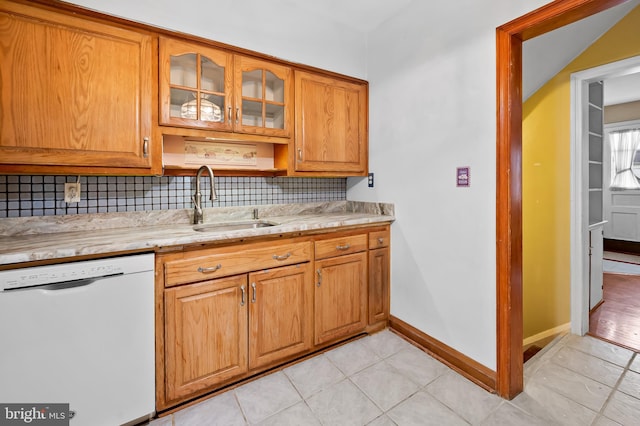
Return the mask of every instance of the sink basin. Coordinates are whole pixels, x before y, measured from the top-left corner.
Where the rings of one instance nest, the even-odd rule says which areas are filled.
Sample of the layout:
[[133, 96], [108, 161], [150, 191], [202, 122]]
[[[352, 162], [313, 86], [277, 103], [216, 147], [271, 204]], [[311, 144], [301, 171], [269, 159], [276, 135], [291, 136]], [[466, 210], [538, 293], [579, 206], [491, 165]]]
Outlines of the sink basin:
[[249, 229], [255, 229], [275, 226], [279, 224], [273, 222], [261, 220], [249, 220], [251, 221], [228, 222], [224, 222], [204, 224], [194, 225], [192, 230], [200, 232], [218, 232], [238, 230]]

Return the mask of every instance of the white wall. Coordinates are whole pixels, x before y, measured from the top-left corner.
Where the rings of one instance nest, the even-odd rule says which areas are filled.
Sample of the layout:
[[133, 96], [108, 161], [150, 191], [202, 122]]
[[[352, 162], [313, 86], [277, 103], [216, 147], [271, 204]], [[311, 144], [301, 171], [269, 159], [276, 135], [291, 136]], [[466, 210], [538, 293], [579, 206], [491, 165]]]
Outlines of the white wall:
[[[495, 28], [544, 4], [548, 0], [460, 0], [455, 2], [415, 0], [397, 15], [370, 33], [368, 37], [298, 8], [295, 1], [279, 0], [170, 1], [166, 0], [74, 0], [78, 4], [135, 20], [194, 34], [269, 54], [289, 60], [368, 79], [370, 83], [370, 170], [376, 174], [376, 188], [367, 188], [365, 179], [349, 178], [349, 200], [395, 202], [397, 218], [392, 230], [392, 314], [492, 369], [496, 368], [495, 180], [496, 109], [495, 80]], [[455, 169], [459, 166], [471, 166], [471, 188], [455, 188]]]
[[295, 1], [287, 0], [136, 0], [70, 0], [70, 2], [91, 9], [164, 28], [196, 35], [221, 42], [267, 54], [290, 61], [313, 66], [361, 78], [366, 78], [366, 35], [362, 32], [351, 29], [341, 24], [330, 21], [322, 15], [308, 13]]
[[[397, 317], [490, 368], [496, 369], [496, 271], [495, 242], [496, 158], [495, 28], [547, 2], [538, 0], [514, 1], [498, 0], [440, 2], [436, 9], [435, 3], [415, 0], [407, 10], [371, 33], [369, 38], [368, 75], [370, 87], [370, 171], [375, 173], [376, 188], [370, 189], [362, 179], [349, 179], [348, 197], [353, 200], [395, 202], [397, 220], [392, 227], [392, 275], [391, 314]], [[460, 166], [471, 166], [470, 188], [456, 188], [456, 169]]]

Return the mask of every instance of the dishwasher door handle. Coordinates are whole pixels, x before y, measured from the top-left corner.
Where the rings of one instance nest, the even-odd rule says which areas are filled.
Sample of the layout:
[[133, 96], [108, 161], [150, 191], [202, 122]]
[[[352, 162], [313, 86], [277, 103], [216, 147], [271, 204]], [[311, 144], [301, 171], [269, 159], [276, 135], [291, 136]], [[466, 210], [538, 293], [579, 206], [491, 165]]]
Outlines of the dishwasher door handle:
[[112, 274], [114, 275], [109, 275], [84, 279], [67, 281], [26, 287], [20, 287], [5, 289], [4, 292], [24, 291], [35, 290], [44, 290], [55, 291], [87, 286], [93, 283], [102, 279], [109, 278], [124, 274]]

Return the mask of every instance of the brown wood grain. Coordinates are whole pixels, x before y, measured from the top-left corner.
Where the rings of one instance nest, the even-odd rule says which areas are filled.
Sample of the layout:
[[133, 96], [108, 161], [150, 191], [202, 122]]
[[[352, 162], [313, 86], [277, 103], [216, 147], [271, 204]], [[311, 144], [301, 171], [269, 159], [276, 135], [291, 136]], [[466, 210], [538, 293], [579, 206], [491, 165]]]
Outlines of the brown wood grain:
[[590, 315], [588, 334], [630, 349], [636, 352], [640, 352], [640, 276], [608, 273], [603, 273], [603, 301]]
[[368, 168], [368, 125], [367, 86], [303, 71], [295, 71], [295, 131], [294, 148], [292, 152], [293, 169], [297, 172], [344, 172], [356, 175], [366, 175]]
[[[310, 263], [250, 273], [249, 278], [250, 291], [249, 295], [249, 368], [253, 369], [270, 364], [281, 359], [303, 352], [311, 348], [313, 344], [313, 298], [312, 269]], [[253, 287], [255, 283], [255, 300], [253, 296]]]
[[[249, 134], [253, 134], [288, 138], [293, 135], [294, 86], [293, 71], [291, 67], [280, 65], [275, 63], [241, 55], [235, 55], [234, 62], [235, 83], [236, 85], [234, 94], [235, 102], [235, 106], [238, 110], [239, 116], [234, 128], [236, 132]], [[266, 95], [261, 99], [262, 105], [262, 126], [243, 125], [242, 120], [242, 105], [243, 101], [242, 86], [242, 73], [246, 71], [252, 71], [255, 70], [262, 70], [264, 83], [265, 77], [265, 73], [269, 72], [283, 81], [284, 87], [284, 103], [266, 100]], [[284, 125], [282, 129], [278, 128], [270, 128], [266, 127], [266, 109], [269, 104], [275, 105], [284, 106]], [[263, 90], [266, 90], [266, 84], [263, 83]]]
[[497, 393], [509, 400], [521, 392], [523, 387], [522, 342], [522, 181], [521, 173], [522, 155], [522, 95], [521, 90], [522, 68], [522, 42], [620, 4], [626, 0], [557, 0], [501, 26], [496, 31], [496, 59], [497, 137], [496, 144], [497, 166], [496, 222], [497, 314]]
[[[14, 167], [24, 165], [75, 167], [102, 167], [123, 170], [129, 168], [146, 169], [148, 174], [151, 167], [152, 120], [153, 110], [154, 43], [150, 34], [118, 27], [15, 3], [3, 2], [0, 12], [0, 38], [2, 45], [0, 52], [1, 95], [2, 109], [0, 128], [0, 163]], [[149, 139], [147, 154], [143, 153], [145, 137]]]
[[390, 289], [390, 247], [375, 249], [369, 251], [368, 293], [368, 324], [372, 325], [378, 322], [387, 322], [389, 317]]
[[[389, 266], [378, 263], [389, 261], [389, 247], [366, 251], [366, 244], [374, 235], [389, 239], [389, 224], [374, 226], [364, 225], [326, 232], [309, 231], [307, 236], [283, 239], [282, 235], [259, 238], [256, 242], [233, 241], [211, 246], [172, 247], [163, 249], [156, 257], [155, 303], [156, 307], [156, 410], [162, 412], [211, 394], [226, 386], [233, 386], [241, 380], [254, 377], [272, 368], [283, 368], [286, 364], [362, 333], [378, 332], [387, 325], [387, 318], [376, 317], [377, 322], [367, 325], [369, 285], [380, 286], [384, 290], [375, 294], [375, 310], [380, 306], [389, 307]], [[213, 285], [226, 282], [226, 278], [205, 280], [199, 283], [167, 287], [165, 269], [167, 264], [218, 254], [242, 253], [246, 250], [295, 246], [299, 242], [310, 246], [309, 262], [275, 268], [262, 269], [255, 264], [248, 274], [235, 275], [230, 278], [246, 277], [245, 302], [249, 306], [253, 297], [251, 283], [256, 282], [256, 302], [250, 307], [248, 327], [248, 357], [253, 360], [247, 371], [236, 374], [234, 368], [224, 372], [207, 374], [207, 368], [213, 369], [214, 364], [198, 364], [187, 369], [177, 370], [175, 360], [184, 345], [185, 334], [177, 334], [177, 305], [190, 306], [186, 310], [193, 318], [200, 314], [200, 310], [207, 312], [207, 298], [216, 296]], [[313, 250], [315, 241], [337, 240], [364, 235], [365, 251], [326, 259], [315, 262]], [[317, 297], [316, 267], [328, 267], [329, 291]], [[316, 320], [323, 325], [325, 341], [316, 344], [314, 336]], [[375, 251], [375, 276], [368, 277], [367, 260]], [[208, 349], [207, 343], [193, 344], [197, 338], [186, 338], [193, 350]], [[202, 378], [185, 381], [184, 377], [196, 377], [200, 373]], [[190, 293], [182, 294], [179, 289], [192, 289]], [[188, 334], [197, 334], [199, 330], [188, 330]], [[185, 296], [177, 303], [176, 294]], [[189, 320], [184, 326], [188, 328], [194, 321]], [[386, 252], [386, 256], [378, 257], [381, 252]], [[315, 304], [319, 299], [323, 302], [319, 306]]]
[[[166, 286], [170, 286], [248, 272], [263, 269], [272, 268], [310, 261], [312, 249], [311, 242], [288, 242], [284, 244], [269, 244], [262, 243], [248, 244], [240, 250], [236, 248], [224, 248], [207, 251], [198, 256], [191, 256], [184, 259], [165, 262]], [[209, 272], [202, 272], [200, 268], [214, 268]]]
[[368, 236], [365, 232], [361, 234], [353, 235], [346, 235], [335, 238], [325, 239], [315, 241], [315, 258], [316, 260], [364, 251], [367, 250]]
[[363, 330], [367, 324], [367, 252], [358, 253], [328, 258], [315, 262], [316, 275], [314, 277], [316, 283], [315, 288], [315, 328], [314, 338], [315, 344], [321, 344], [343, 338]]
[[248, 303], [242, 303], [242, 287], [247, 288], [247, 275], [231, 277], [172, 288], [165, 290], [165, 322], [166, 344], [165, 367], [166, 395], [167, 399], [177, 399], [243, 374], [248, 370]]
[[428, 353], [480, 386], [490, 391], [495, 391], [496, 387], [496, 373], [490, 369], [463, 354], [440, 341], [417, 329], [409, 324], [392, 315], [390, 316], [390, 328], [397, 333], [417, 346], [421, 347]]

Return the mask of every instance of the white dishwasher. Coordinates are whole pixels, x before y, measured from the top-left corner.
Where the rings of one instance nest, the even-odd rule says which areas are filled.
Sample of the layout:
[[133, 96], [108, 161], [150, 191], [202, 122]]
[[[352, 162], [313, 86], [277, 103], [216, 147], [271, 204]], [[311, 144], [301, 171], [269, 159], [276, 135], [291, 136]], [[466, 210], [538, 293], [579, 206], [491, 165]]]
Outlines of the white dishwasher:
[[153, 416], [155, 408], [154, 346], [154, 254], [143, 254], [0, 271], [0, 403], [38, 404], [47, 403], [69, 403], [69, 409], [76, 413], [69, 423], [73, 426], [116, 425], [125, 424]]

